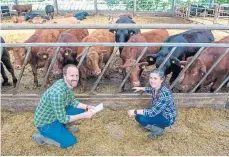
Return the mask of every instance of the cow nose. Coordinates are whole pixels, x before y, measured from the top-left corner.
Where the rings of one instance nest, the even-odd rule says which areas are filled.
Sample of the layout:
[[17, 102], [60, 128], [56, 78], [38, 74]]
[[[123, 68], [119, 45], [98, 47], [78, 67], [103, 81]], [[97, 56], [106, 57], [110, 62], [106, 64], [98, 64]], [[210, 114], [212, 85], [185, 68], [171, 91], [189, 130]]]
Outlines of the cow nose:
[[135, 87], [139, 87], [140, 85], [140, 81], [135, 81], [137, 82], [133, 82], [133, 86]]
[[189, 85], [180, 85], [182, 89], [186, 89], [188, 86]]
[[97, 71], [95, 71], [95, 75], [99, 75], [101, 72], [101, 70]]
[[19, 70], [21, 69], [21, 66], [19, 65], [14, 65], [14, 69]]

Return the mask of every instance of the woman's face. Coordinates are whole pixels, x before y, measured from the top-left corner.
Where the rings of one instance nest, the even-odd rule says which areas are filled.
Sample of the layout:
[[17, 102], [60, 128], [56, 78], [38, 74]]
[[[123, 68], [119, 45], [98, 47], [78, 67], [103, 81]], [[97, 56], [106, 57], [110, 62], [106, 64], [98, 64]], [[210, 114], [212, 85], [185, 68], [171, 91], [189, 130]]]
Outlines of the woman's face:
[[163, 81], [160, 77], [159, 74], [155, 73], [151, 73], [150, 76], [149, 81], [152, 88], [160, 89], [158, 88], [160, 88]]

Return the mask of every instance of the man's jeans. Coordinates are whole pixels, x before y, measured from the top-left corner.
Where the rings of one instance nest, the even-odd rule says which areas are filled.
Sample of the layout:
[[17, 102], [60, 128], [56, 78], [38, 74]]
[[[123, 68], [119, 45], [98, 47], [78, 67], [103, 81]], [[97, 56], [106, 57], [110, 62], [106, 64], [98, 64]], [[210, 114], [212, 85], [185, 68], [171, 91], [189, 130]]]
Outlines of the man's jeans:
[[[43, 135], [43, 136], [51, 139], [59, 143], [61, 148], [67, 148], [77, 143], [77, 141], [76, 137], [65, 128], [64, 125], [57, 120], [50, 124], [40, 127], [37, 128], [41, 135]], [[66, 114], [69, 115], [75, 115], [80, 114], [84, 112], [85, 112], [85, 110], [71, 107], [70, 106], [66, 108]]]

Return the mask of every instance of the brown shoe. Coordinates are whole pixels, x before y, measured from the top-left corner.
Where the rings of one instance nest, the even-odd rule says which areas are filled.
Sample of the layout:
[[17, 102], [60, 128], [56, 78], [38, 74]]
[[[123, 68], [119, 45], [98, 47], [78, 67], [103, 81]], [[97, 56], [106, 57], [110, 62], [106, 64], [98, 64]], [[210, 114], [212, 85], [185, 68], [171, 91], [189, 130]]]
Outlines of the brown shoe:
[[81, 129], [77, 128], [72, 127], [72, 124], [68, 125], [70, 124], [64, 124], [64, 127], [70, 131], [72, 133], [76, 133], [80, 131], [80, 130]]

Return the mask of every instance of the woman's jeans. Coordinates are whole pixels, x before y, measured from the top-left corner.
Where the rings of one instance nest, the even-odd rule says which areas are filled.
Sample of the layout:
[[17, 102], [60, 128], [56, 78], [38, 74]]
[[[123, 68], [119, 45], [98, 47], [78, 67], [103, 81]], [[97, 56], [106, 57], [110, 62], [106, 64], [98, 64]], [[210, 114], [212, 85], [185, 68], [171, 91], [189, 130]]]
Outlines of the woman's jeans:
[[[77, 140], [75, 136], [67, 130], [64, 126], [65, 125], [61, 123], [57, 120], [50, 124], [40, 127], [37, 128], [41, 135], [43, 135], [43, 136], [51, 139], [59, 143], [61, 148], [67, 148], [77, 143]], [[75, 115], [80, 114], [84, 112], [85, 112], [85, 110], [71, 107], [72, 106], [70, 106], [66, 108], [66, 115]]]
[[162, 114], [159, 114], [154, 117], [145, 117], [147, 116], [137, 114], [135, 117], [136, 121], [141, 125], [144, 127], [146, 127], [148, 125], [153, 125], [164, 129], [164, 128], [169, 126], [172, 125], [169, 120], [165, 118]]

